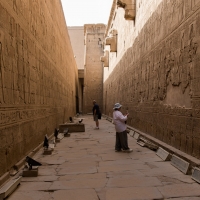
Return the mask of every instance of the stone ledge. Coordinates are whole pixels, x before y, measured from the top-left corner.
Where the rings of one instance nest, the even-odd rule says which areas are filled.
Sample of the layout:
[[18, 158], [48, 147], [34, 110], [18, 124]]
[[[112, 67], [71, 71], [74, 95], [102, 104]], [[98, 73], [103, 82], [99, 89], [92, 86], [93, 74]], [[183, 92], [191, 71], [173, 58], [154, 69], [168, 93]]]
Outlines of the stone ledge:
[[190, 163], [191, 167], [195, 167], [200, 166], [200, 160], [181, 151], [161, 141], [149, 135], [148, 134], [138, 130], [130, 126], [127, 126], [129, 129], [134, 131], [138, 133], [143, 137], [147, 139], [151, 142], [162, 148], [167, 151], [171, 154], [177, 155], [178, 156], [186, 161]]
[[9, 196], [18, 186], [20, 183], [22, 177], [20, 176], [21, 177], [11, 179], [11, 180], [4, 185], [0, 190], [0, 200], [2, 200]]
[[[167, 151], [171, 154], [174, 154], [178, 156], [188, 162], [189, 162], [192, 168], [200, 166], [200, 160], [179, 150], [159, 140], [149, 135], [148, 134], [136, 129], [132, 127], [127, 125], [127, 128], [130, 130], [134, 130], [132, 131], [136, 132], [146, 139]], [[109, 122], [112, 118], [105, 115], [104, 116], [110, 119], [108, 120]]]
[[10, 177], [9, 172], [7, 172], [2, 176], [0, 178], [0, 186], [4, 184]]

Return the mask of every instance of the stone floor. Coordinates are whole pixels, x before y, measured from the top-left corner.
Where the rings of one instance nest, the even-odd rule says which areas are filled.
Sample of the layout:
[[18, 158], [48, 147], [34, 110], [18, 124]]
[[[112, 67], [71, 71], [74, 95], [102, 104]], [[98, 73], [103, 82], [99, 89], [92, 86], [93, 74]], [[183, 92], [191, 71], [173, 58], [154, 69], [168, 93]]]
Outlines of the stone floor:
[[43, 164], [39, 168], [39, 173], [38, 177], [23, 177], [20, 185], [8, 199], [11, 200], [161, 200], [165, 199], [176, 200], [200, 200], [200, 185], [191, 179], [191, 177], [182, 173], [170, 164], [170, 162], [164, 162], [158, 157], [154, 151], [137, 145], [136, 140], [129, 136], [129, 145], [134, 151], [130, 153], [114, 152], [115, 135], [114, 125], [103, 118], [100, 122], [100, 130], [94, 130], [95, 125], [91, 115], [84, 116], [84, 121], [86, 132], [72, 133], [70, 137], [63, 138], [59, 144], [58, 142], [52, 155], [42, 155], [42, 149], [32, 158]]

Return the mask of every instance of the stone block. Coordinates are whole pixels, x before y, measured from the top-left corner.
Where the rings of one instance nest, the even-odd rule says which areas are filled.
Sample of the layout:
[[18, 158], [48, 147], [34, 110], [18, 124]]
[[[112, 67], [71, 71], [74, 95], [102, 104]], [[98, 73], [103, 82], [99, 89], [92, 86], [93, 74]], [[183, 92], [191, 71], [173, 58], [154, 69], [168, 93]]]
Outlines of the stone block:
[[110, 45], [110, 52], [117, 52], [117, 35], [113, 35], [113, 36], [106, 38], [105, 43], [106, 45]]
[[85, 125], [82, 123], [65, 123], [67, 124], [63, 124], [59, 125], [59, 131], [62, 132], [67, 128], [68, 128], [69, 133], [74, 132], [85, 132]]
[[167, 161], [170, 160], [171, 156], [170, 153], [169, 153], [163, 149], [164, 148], [159, 147], [156, 153], [156, 155], [158, 155], [163, 161]]
[[199, 183], [200, 183], [200, 169], [196, 167], [195, 167], [193, 172], [192, 175], [192, 179]]
[[172, 165], [181, 171], [185, 174], [188, 174], [190, 165], [188, 162], [175, 155], [172, 155], [171, 162]]
[[58, 138], [56, 139], [55, 140], [56, 143], [60, 143], [60, 139]]
[[51, 155], [53, 150], [51, 149], [44, 149], [43, 154], [44, 155]]
[[54, 150], [55, 146], [55, 144], [51, 143], [49, 144], [49, 148], [51, 148], [52, 152]]
[[142, 141], [137, 141], [137, 144], [143, 147], [145, 147], [146, 146], [144, 142]]
[[135, 132], [132, 130], [130, 130], [129, 135], [132, 137], [134, 137]]
[[58, 135], [58, 139], [62, 140], [64, 138], [64, 134], [63, 133], [59, 133]]
[[38, 175], [38, 167], [34, 167], [30, 170], [27, 168], [23, 169], [22, 176], [25, 177], [37, 177]]
[[65, 132], [64, 137], [70, 137], [71, 134], [70, 133], [66, 133]]
[[140, 134], [136, 132], [135, 131], [134, 137], [137, 141], [140, 137]]
[[18, 186], [20, 183], [22, 177], [21, 176], [17, 178], [14, 178], [5, 184], [0, 190], [0, 200], [2, 200], [9, 196]]

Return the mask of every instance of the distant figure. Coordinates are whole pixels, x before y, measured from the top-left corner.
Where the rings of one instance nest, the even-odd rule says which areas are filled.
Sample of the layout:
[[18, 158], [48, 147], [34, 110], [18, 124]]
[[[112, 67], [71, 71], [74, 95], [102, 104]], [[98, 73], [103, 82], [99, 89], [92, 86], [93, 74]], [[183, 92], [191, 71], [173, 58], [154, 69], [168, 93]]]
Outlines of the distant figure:
[[93, 100], [93, 117], [96, 124], [96, 128], [94, 129], [99, 129], [99, 122], [98, 117], [100, 110], [99, 111], [99, 106], [97, 104], [95, 100]]
[[127, 152], [132, 152], [133, 150], [128, 147], [128, 142], [127, 133], [126, 128], [127, 130], [126, 124], [127, 118], [129, 114], [128, 112], [124, 115], [120, 112], [122, 105], [120, 103], [116, 103], [114, 106], [113, 111], [114, 109], [113, 116], [113, 122], [115, 126], [116, 132], [116, 136], [115, 151], [118, 152], [122, 151]]

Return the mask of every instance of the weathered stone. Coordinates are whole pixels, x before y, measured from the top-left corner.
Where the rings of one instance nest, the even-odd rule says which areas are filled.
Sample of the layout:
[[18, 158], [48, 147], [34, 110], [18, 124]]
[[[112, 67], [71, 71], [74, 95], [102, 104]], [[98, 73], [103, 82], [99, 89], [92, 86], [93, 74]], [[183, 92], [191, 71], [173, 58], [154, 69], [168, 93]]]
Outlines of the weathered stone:
[[199, 183], [200, 183], [200, 169], [196, 167], [195, 167], [193, 172], [192, 175], [192, 179], [193, 179]]
[[44, 149], [43, 154], [44, 155], [51, 155], [52, 153], [52, 149]]
[[170, 160], [171, 155], [169, 154], [171, 153], [169, 153], [163, 149], [164, 148], [159, 147], [156, 153], [156, 155], [158, 155], [163, 161], [167, 161]]
[[109, 67], [109, 51], [105, 51], [104, 54], [104, 56], [100, 57], [101, 62], [105, 63], [104, 64], [104, 67]]
[[25, 177], [37, 177], [38, 175], [38, 167], [34, 167], [30, 170], [27, 168], [23, 169], [22, 176]]
[[99, 106], [102, 111], [103, 111], [103, 89], [102, 91], [103, 85], [103, 70], [104, 70], [102, 62], [100, 61], [100, 57], [103, 56], [103, 42], [105, 38], [105, 28], [106, 28], [105, 24], [85, 24], [84, 27], [85, 47], [86, 45], [87, 49], [85, 56], [85, 63], [83, 63], [84, 66], [86, 71], [87, 71], [84, 75], [84, 90], [83, 109], [83, 113], [91, 113], [92, 109], [92, 101], [95, 100]]
[[0, 190], [0, 200], [2, 200], [9, 196], [18, 186], [20, 183], [22, 177], [21, 176], [17, 178], [14, 178], [5, 184]]
[[177, 156], [173, 154], [171, 160], [171, 164], [181, 171], [185, 174], [188, 174], [190, 165], [189, 163]]
[[135, 131], [134, 138], [134, 139], [139, 140], [140, 136], [140, 134], [136, 132]]
[[[78, 90], [77, 79], [77, 68], [66, 25], [61, 3], [57, 1], [38, 1], [34, 2], [23, 0], [15, 2], [13, 1], [1, 0], [0, 7], [0, 102], [0, 138], [1, 142], [0, 155], [1, 160], [0, 167], [0, 176], [6, 172], [27, 154], [35, 148], [43, 139], [44, 135], [48, 133], [55, 128], [55, 124], [61, 123], [66, 120], [76, 112], [76, 102], [75, 97]], [[64, 57], [62, 53], [65, 50], [67, 53]]]

